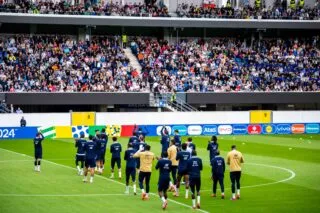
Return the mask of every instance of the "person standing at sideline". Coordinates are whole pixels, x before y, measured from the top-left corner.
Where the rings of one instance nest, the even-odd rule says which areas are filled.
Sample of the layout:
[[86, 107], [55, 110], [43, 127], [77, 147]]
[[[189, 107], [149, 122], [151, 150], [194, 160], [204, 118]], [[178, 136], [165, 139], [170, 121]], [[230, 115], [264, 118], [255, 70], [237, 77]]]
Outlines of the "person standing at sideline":
[[[230, 176], [231, 182], [232, 196], [231, 200], [241, 199], [240, 198], [240, 188], [241, 168], [241, 164], [244, 163], [244, 159], [242, 153], [236, 150], [236, 145], [232, 145], [231, 149], [233, 149], [228, 153], [227, 158], [227, 163], [230, 167]], [[235, 193], [237, 187], [237, 197]]]

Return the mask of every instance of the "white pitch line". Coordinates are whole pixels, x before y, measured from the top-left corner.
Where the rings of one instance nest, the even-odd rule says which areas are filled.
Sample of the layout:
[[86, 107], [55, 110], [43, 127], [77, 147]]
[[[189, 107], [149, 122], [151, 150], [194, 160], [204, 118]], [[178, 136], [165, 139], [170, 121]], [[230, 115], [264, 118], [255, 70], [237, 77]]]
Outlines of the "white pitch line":
[[100, 196], [129, 196], [126, 194], [0, 194], [0, 197], [83, 197]]
[[[44, 161], [52, 164], [55, 165], [66, 168], [74, 170], [76, 170], [76, 168], [74, 168], [60, 164], [58, 164], [54, 162], [42, 159], [42, 161]], [[176, 204], [192, 209], [192, 206], [190, 206], [186, 204], [173, 200], [168, 198], [169, 201]], [[126, 185], [122, 183], [108, 178], [103, 176], [95, 176], [109, 181], [116, 183], [120, 185], [126, 186]], [[33, 157], [16, 152], [9, 150], [0, 148], [0, 150], [6, 151], [12, 153], [19, 155], [24, 156], [31, 158], [33, 158]], [[201, 209], [197, 209], [198, 212], [208, 213], [210, 212]], [[158, 197], [159, 196], [153, 193], [148, 193], [151, 195]]]
[[[272, 185], [289, 181], [294, 178], [295, 178], [296, 174], [295, 172], [289, 169], [282, 167], [271, 165], [264, 164], [252, 163], [247, 163], [245, 164], [261, 166], [283, 170], [291, 174], [291, 176], [287, 178], [277, 181], [268, 183], [252, 185], [248, 186], [241, 187], [241, 189], [246, 188], [253, 188], [257, 187], [264, 186]], [[213, 191], [211, 190], [201, 190], [204, 191]]]

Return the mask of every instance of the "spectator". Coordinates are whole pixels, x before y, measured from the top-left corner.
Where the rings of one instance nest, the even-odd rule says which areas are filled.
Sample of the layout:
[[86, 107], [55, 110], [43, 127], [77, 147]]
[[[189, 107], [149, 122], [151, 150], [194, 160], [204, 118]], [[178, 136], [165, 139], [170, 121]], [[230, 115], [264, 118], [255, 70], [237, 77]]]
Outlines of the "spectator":
[[23, 112], [19, 106], [18, 109], [16, 111], [17, 114], [23, 114]]
[[24, 117], [22, 117], [20, 121], [20, 126], [22, 127], [26, 127], [27, 123]]

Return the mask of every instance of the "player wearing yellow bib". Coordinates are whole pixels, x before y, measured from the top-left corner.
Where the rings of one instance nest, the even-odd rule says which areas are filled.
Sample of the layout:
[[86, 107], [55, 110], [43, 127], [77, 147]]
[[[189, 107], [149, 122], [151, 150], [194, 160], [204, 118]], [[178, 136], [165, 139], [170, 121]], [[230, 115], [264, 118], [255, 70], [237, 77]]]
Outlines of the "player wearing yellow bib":
[[[245, 162], [244, 161], [242, 153], [236, 150], [236, 145], [232, 145], [231, 149], [233, 150], [229, 152], [227, 156], [227, 163], [230, 167], [230, 175], [232, 192], [232, 196], [231, 200], [240, 199], [240, 187], [241, 169], [241, 164]], [[235, 194], [236, 186], [237, 188], [237, 197]]]

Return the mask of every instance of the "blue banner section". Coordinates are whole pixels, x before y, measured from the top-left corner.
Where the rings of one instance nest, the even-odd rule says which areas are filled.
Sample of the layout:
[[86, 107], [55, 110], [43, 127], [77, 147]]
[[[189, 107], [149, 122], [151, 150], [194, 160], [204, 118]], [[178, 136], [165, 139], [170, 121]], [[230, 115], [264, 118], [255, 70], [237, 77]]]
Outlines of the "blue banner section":
[[37, 132], [37, 127], [0, 127], [0, 139], [19, 139], [30, 138], [34, 138]]
[[[174, 135], [176, 131], [182, 136], [198, 136], [203, 135], [207, 136], [216, 135], [257, 135], [280, 134], [320, 134], [320, 123], [281, 123], [277, 124], [191, 124], [165, 125], [166, 130], [170, 135]], [[0, 127], [0, 139], [19, 139], [34, 138], [37, 132], [38, 127]], [[164, 132], [163, 125], [139, 125], [146, 134], [147, 132], [147, 136], [160, 136]]]

